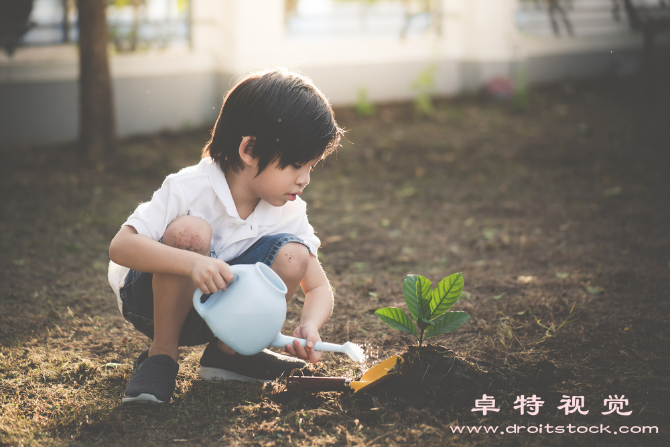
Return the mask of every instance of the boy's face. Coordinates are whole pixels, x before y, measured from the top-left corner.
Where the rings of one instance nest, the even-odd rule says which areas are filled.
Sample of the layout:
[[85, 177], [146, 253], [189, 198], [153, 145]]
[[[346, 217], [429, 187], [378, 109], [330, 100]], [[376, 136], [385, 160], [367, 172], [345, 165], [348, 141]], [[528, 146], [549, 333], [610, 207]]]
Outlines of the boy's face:
[[286, 202], [295, 200], [309, 183], [310, 179], [310, 173], [314, 167], [320, 160], [320, 158], [311, 161], [303, 165], [290, 165], [283, 169], [278, 168], [278, 162], [276, 161], [269, 165], [256, 177], [252, 181], [252, 192], [259, 198], [264, 200], [273, 206], [283, 206]]

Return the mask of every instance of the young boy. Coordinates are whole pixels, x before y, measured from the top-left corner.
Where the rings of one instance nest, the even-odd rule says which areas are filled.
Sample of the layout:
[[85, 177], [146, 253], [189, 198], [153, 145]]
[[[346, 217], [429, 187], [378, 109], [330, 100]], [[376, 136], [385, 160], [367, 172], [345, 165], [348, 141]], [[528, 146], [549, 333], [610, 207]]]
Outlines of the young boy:
[[[200, 361], [200, 376], [207, 380], [272, 380], [291, 370], [319, 360], [321, 353], [313, 350], [314, 343], [320, 341], [319, 330], [329, 317], [333, 307], [333, 293], [316, 255], [320, 243], [307, 219], [305, 203], [299, 197], [309, 182], [311, 169], [336, 149], [342, 134], [328, 101], [308, 78], [282, 69], [246, 76], [226, 96], [210, 140], [204, 148], [202, 162], [167, 177], [150, 202], [139, 205], [111, 242], [109, 278], [124, 318], [153, 340], [149, 350], [142, 353], [135, 362], [132, 376], [126, 388], [123, 402], [164, 402], [170, 400], [175, 388], [178, 365], [179, 347], [209, 343]], [[206, 324], [192, 307], [192, 296], [197, 286], [207, 295], [226, 288], [234, 278], [229, 265], [264, 262], [282, 278], [288, 289], [286, 300], [290, 299], [300, 285], [306, 296], [299, 323], [292, 336], [307, 339], [305, 348], [298, 343], [285, 346], [286, 351], [299, 359], [265, 351], [252, 356], [242, 356], [214, 337]]]

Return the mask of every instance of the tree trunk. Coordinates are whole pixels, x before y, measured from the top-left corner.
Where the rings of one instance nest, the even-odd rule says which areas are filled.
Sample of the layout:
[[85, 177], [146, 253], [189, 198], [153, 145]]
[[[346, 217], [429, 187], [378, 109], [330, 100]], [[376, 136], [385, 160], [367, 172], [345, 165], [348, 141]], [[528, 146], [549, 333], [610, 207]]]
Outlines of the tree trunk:
[[80, 152], [88, 155], [95, 160], [113, 154], [115, 147], [115, 136], [116, 132], [110, 72], [107, 52], [108, 34], [106, 20], [106, 10], [107, 0], [77, 0], [78, 14], [80, 62], [79, 95], [79, 144]]

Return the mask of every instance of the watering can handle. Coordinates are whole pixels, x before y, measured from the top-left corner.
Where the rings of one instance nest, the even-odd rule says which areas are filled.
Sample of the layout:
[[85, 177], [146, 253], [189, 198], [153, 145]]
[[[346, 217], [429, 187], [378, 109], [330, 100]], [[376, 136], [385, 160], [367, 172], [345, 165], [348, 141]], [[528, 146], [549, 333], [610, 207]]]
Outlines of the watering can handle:
[[[279, 333], [272, 341], [269, 346], [271, 347], [284, 348], [288, 344], [292, 344], [296, 340], [303, 346], [305, 346], [307, 340], [288, 336]], [[317, 351], [321, 351], [338, 352], [346, 353], [346, 349], [344, 345], [342, 345], [324, 342], [315, 342], [313, 349]]]
[[[198, 287], [193, 294], [193, 305], [198, 314], [202, 315], [207, 312], [210, 307], [212, 306], [216, 299], [209, 299], [203, 303], [201, 300], [203, 293]], [[233, 276], [233, 280], [228, 286], [235, 281], [239, 279], [242, 270], [234, 268], [238, 266], [230, 266], [234, 274]]]

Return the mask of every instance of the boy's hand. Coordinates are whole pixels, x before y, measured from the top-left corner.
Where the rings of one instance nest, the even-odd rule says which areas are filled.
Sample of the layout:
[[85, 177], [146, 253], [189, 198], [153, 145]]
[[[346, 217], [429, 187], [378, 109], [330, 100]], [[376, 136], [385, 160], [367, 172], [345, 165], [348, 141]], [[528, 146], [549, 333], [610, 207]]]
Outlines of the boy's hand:
[[314, 350], [313, 347], [315, 343], [321, 340], [317, 327], [306, 324], [302, 324], [293, 331], [292, 336], [298, 338], [307, 339], [306, 345], [304, 348], [297, 340], [292, 344], [287, 344], [284, 349], [290, 354], [304, 360], [315, 363], [321, 358], [323, 352]]
[[198, 258], [194, 263], [190, 271], [190, 276], [194, 284], [205, 294], [211, 294], [221, 290], [225, 290], [229, 284], [233, 281], [233, 274], [230, 266], [226, 263], [218, 259], [205, 256], [198, 256]]

